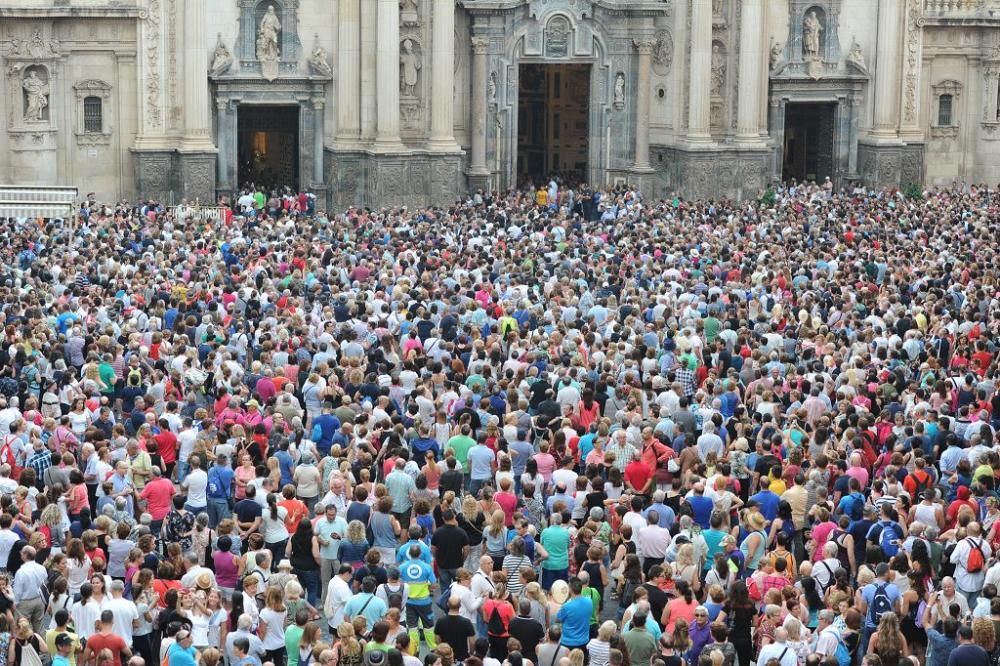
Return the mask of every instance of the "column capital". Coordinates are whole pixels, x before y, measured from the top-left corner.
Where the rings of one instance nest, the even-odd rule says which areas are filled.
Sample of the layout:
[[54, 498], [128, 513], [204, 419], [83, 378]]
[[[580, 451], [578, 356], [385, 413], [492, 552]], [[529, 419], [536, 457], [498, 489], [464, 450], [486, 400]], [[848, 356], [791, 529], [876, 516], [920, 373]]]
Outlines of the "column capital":
[[655, 39], [649, 38], [638, 38], [633, 40], [633, 44], [640, 55], [651, 55], [657, 43]]
[[226, 111], [229, 105], [230, 101], [228, 98], [217, 98], [215, 102], [216, 103], [216, 107], [218, 111]]
[[318, 98], [313, 98], [311, 101], [313, 108], [318, 111], [323, 109], [325, 105], [325, 100]]
[[473, 37], [471, 41], [472, 43], [473, 53], [477, 55], [485, 55], [488, 51], [489, 43], [489, 39], [484, 37]]

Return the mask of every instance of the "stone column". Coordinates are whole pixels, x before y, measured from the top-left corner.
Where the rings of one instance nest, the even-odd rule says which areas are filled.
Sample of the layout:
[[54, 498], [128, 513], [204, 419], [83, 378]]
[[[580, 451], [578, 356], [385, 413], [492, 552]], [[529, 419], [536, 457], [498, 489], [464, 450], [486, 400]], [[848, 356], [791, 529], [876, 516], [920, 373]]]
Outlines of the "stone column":
[[228, 182], [228, 156], [225, 149], [224, 140], [230, 130], [227, 115], [230, 100], [221, 98], [216, 98], [216, 113], [217, 141], [219, 148], [217, 155], [216, 167], [217, 175], [217, 186], [221, 187]]
[[899, 119], [900, 99], [899, 91], [900, 55], [901, 32], [903, 25], [903, 0], [880, 0], [877, 21], [877, 38], [878, 46], [876, 57], [874, 109], [874, 122], [871, 135], [878, 138], [896, 138]]
[[740, 26], [737, 131], [736, 142], [760, 142], [760, 80], [763, 64], [763, 36], [765, 27], [763, 23], [763, 0], [743, 0], [742, 21]]
[[689, 107], [688, 140], [692, 142], [707, 142], [711, 140], [710, 129], [710, 95], [712, 36], [712, 3], [705, 0], [692, 0], [690, 9], [691, 13], [691, 48], [689, 74]]
[[432, 22], [432, 97], [431, 136], [427, 146], [432, 150], [441, 151], [457, 151], [458, 147], [454, 138], [453, 110], [454, 106], [454, 37], [455, 13], [454, 0], [434, 0]]
[[377, 0], [377, 26], [378, 34], [376, 60], [377, 94], [377, 117], [375, 149], [381, 151], [401, 150], [400, 131], [399, 92], [399, 71], [400, 67], [399, 54], [399, 7], [398, 0]]
[[636, 95], [635, 161], [633, 169], [637, 171], [652, 171], [649, 158], [650, 85], [650, 74], [652, 67], [652, 52], [655, 45], [655, 40], [647, 39], [638, 39], [633, 42], [638, 52], [638, 71]]
[[311, 102], [313, 107], [314, 127], [313, 183], [315, 187], [320, 188], [324, 186], [324, 116], [325, 101], [321, 98], [314, 98]]
[[340, 0], [338, 7], [337, 107], [337, 141], [356, 141], [360, 135], [360, 53], [361, 49], [360, 38], [360, 7], [359, 0]]
[[471, 149], [469, 175], [476, 177], [489, 177], [489, 171], [486, 165], [486, 138], [487, 92], [486, 88], [488, 39], [481, 37], [473, 37], [472, 42], [473, 51], [472, 72], [472, 120]]
[[184, 8], [184, 26], [186, 47], [184, 57], [184, 102], [185, 136], [189, 139], [184, 143], [190, 143], [192, 148], [212, 150], [213, 146], [210, 137], [210, 108], [208, 78], [207, 21], [207, 3], [203, 0], [186, 0]]

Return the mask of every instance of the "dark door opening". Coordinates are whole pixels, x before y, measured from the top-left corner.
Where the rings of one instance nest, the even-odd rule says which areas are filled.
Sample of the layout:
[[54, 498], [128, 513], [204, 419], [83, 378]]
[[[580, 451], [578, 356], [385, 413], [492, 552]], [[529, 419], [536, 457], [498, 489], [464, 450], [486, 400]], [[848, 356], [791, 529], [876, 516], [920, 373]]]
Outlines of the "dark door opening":
[[238, 181], [241, 186], [251, 182], [269, 188], [288, 186], [297, 190], [299, 185], [299, 106], [240, 105], [238, 111]]
[[836, 103], [788, 103], [785, 112], [784, 145], [782, 172], [782, 180], [812, 180], [821, 182], [827, 177], [834, 178], [834, 136]]
[[557, 175], [570, 182], [585, 180], [588, 167], [588, 146], [591, 66], [587, 64], [521, 64], [519, 71], [517, 158], [517, 182], [522, 185], [530, 181], [536, 185], [547, 181], [549, 177]]

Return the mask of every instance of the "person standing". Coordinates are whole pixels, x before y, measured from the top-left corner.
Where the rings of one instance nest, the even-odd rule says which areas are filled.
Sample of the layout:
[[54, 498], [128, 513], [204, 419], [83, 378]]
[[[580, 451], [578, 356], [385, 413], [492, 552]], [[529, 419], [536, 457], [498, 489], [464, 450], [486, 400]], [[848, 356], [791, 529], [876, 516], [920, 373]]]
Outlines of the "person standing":
[[411, 544], [407, 553], [409, 559], [400, 565], [400, 577], [407, 587], [405, 608], [406, 614], [406, 623], [411, 643], [415, 648], [419, 649], [420, 632], [421, 628], [430, 650], [436, 649], [436, 643], [433, 629], [434, 625], [432, 600], [437, 581], [432, 567], [421, 558], [422, 552], [420, 544]]
[[570, 650], [579, 648], [585, 650], [590, 638], [591, 619], [594, 612], [593, 599], [581, 596], [583, 589], [583, 583], [579, 578], [575, 577], [569, 581], [570, 598], [559, 608], [556, 618], [562, 625], [562, 639], [561, 644]]
[[191, 470], [181, 483], [182, 488], [186, 489], [187, 495], [185, 505], [185, 509], [196, 516], [202, 512], [207, 512], [208, 500], [208, 475], [201, 467], [201, 456], [192, 455], [189, 462]]
[[556, 580], [567, 581], [569, 566], [569, 552], [570, 536], [568, 530], [562, 525], [562, 514], [554, 513], [551, 517], [551, 525], [543, 530], [540, 536], [540, 543], [542, 547], [544, 560], [542, 564], [542, 586], [544, 590], [548, 591]]
[[976, 644], [973, 639], [973, 630], [970, 625], [962, 624], [958, 630], [958, 647], [951, 651], [947, 661], [948, 666], [989, 666], [991, 662], [988, 652], [982, 647]]
[[431, 538], [431, 545], [432, 555], [436, 563], [442, 589], [447, 589], [455, 579], [457, 572], [463, 565], [470, 549], [468, 536], [467, 532], [458, 526], [457, 515], [453, 509], [447, 508], [442, 510], [441, 515], [444, 524], [435, 530]]
[[[409, 527], [412, 504], [412, 497], [416, 490], [415, 482], [412, 476], [405, 472], [406, 461], [401, 458], [396, 460], [393, 471], [388, 474], [385, 481], [386, 488], [392, 500], [392, 514], [403, 530]], [[385, 561], [392, 563], [394, 555]]]
[[215, 463], [207, 474], [207, 504], [209, 519], [209, 526], [214, 530], [221, 521], [231, 517], [230, 502], [233, 496], [235, 473], [229, 465], [226, 456], [221, 455], [216, 458]]
[[967, 536], [958, 542], [950, 557], [950, 562], [956, 565], [955, 572], [956, 587], [967, 598], [969, 608], [975, 608], [976, 600], [983, 587], [986, 575], [987, 567], [992, 551], [988, 541], [982, 538], [980, 524], [976, 522], [970, 522], [966, 530]]
[[338, 556], [341, 541], [347, 532], [347, 521], [338, 515], [336, 504], [331, 502], [322, 508], [322, 517], [317, 520], [314, 529], [319, 545], [322, 598], [321, 603], [325, 604], [329, 586], [332, 579], [340, 567]]
[[[99, 653], [106, 649], [110, 650], [114, 659], [114, 666], [122, 666], [121, 656], [128, 658], [132, 656], [131, 650], [124, 638], [116, 634], [114, 628], [114, 610], [103, 610], [100, 617], [100, 629], [88, 638], [81, 657], [81, 663], [85, 666], [97, 666]], [[171, 664], [175, 663], [171, 656]]]
[[42, 565], [35, 562], [36, 552], [33, 546], [25, 546], [21, 551], [22, 563], [14, 576], [13, 587], [15, 610], [18, 616], [29, 620], [35, 633], [40, 633], [42, 629], [42, 621], [45, 609], [42, 593], [48, 579], [47, 571]]
[[434, 626], [434, 632], [437, 643], [451, 645], [456, 663], [463, 661], [470, 655], [476, 638], [476, 630], [471, 621], [459, 614], [462, 602], [458, 596], [451, 596], [448, 603], [448, 614], [438, 619]]
[[346, 605], [354, 595], [350, 582], [353, 575], [353, 568], [347, 564], [341, 564], [336, 575], [332, 577], [324, 594], [324, 603], [323, 607], [332, 635], [336, 635], [337, 629], [344, 620], [344, 611]]
[[628, 650], [631, 666], [647, 666], [651, 663], [651, 659], [658, 650], [656, 640], [646, 627], [648, 615], [639, 610], [632, 617], [631, 628], [623, 633], [623, 640]]

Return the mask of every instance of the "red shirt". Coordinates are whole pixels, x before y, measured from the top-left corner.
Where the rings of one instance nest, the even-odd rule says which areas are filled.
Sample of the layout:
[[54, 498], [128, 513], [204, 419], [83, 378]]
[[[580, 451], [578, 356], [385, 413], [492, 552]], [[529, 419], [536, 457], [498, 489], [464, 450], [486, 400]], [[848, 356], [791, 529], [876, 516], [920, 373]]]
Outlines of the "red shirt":
[[294, 499], [283, 500], [277, 503], [277, 506], [286, 508], [287, 514], [285, 524], [286, 528], [290, 534], [295, 532], [298, 525], [304, 517], [308, 516], [308, 508], [302, 500]]
[[170, 511], [172, 507], [172, 499], [176, 492], [174, 484], [168, 479], [162, 477], [148, 482], [141, 492], [140, 497], [148, 502], [148, 510], [153, 520], [158, 521], [163, 520]]
[[114, 662], [114, 666], [122, 666], [121, 655], [121, 651], [128, 647], [122, 637], [112, 633], [96, 633], [87, 639], [87, 647], [91, 650], [96, 662], [96, 656], [104, 649], [109, 649], [113, 656]]
[[153, 438], [157, 441], [158, 451], [161, 456], [163, 463], [167, 465], [176, 463], [177, 459], [177, 436], [168, 430], [163, 430]]
[[513, 515], [515, 511], [517, 503], [517, 498], [515, 494], [501, 491], [494, 494], [494, 501], [499, 504], [505, 515], [505, 524], [508, 528], [513, 526]]
[[623, 477], [626, 483], [631, 485], [638, 492], [645, 492], [646, 486], [652, 475], [652, 469], [644, 462], [641, 460], [634, 460], [626, 466]]

